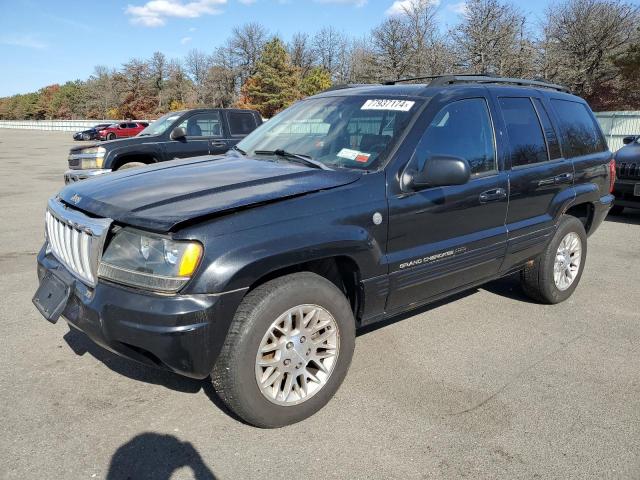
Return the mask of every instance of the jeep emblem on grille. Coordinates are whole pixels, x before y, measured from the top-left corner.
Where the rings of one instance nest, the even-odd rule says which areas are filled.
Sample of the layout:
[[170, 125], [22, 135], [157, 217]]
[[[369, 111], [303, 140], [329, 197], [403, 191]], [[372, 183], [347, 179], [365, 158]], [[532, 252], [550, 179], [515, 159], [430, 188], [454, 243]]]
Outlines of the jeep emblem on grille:
[[78, 194], [74, 194], [71, 198], [70, 200], [75, 204], [78, 204], [81, 199], [81, 198]]

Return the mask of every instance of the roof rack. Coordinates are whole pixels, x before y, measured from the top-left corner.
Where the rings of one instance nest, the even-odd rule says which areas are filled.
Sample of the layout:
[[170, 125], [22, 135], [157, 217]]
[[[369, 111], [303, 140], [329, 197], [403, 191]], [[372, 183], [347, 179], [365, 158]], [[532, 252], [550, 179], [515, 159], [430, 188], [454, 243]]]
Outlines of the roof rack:
[[561, 92], [570, 93], [570, 91], [567, 87], [543, 81], [516, 78], [502, 77], [496, 77], [488, 75], [467, 74], [465, 75], [444, 75], [417, 77], [409, 78], [405, 79], [388, 81], [383, 84], [388, 85], [393, 85], [397, 83], [427, 79], [431, 80], [428, 86], [438, 86], [451, 85], [461, 83], [480, 83], [503, 84], [553, 89]]
[[346, 89], [353, 88], [368, 86], [372, 86], [374, 84], [338, 84], [330, 87], [322, 91], [323, 92], [327, 92]]

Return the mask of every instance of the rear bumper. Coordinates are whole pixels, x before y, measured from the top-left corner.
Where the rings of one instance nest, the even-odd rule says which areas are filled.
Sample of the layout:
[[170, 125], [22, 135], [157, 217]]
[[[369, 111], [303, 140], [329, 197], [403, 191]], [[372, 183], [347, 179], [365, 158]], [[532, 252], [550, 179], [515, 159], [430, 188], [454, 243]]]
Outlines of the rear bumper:
[[615, 184], [614, 190], [615, 200], [615, 205], [631, 208], [640, 208], [640, 196], [634, 195], [634, 189], [636, 184], [640, 184], [640, 177], [638, 180], [622, 179], [618, 179]]
[[67, 170], [64, 174], [64, 178], [65, 184], [67, 184], [90, 178], [108, 173], [112, 171], [111, 169], [99, 169], [77, 170], [72, 170]]
[[208, 376], [221, 349], [232, 318], [246, 291], [241, 290], [215, 295], [159, 295], [100, 281], [95, 289], [91, 289], [73, 278], [52, 255], [46, 255], [43, 247], [38, 256], [38, 276], [41, 280], [47, 271], [55, 271], [56, 275], [73, 284], [72, 294], [62, 315], [70, 325], [83, 332], [99, 345], [119, 355], [144, 364], [171, 371], [186, 376], [200, 379]]

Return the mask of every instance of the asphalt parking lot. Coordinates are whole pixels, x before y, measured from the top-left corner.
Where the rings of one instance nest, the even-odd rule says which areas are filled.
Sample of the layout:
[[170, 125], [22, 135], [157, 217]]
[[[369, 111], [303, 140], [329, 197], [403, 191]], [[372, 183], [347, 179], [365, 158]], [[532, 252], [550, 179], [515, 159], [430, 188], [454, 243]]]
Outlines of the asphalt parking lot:
[[543, 306], [527, 301], [514, 278], [500, 280], [359, 335], [351, 370], [336, 397], [312, 419], [279, 430], [260, 430], [240, 423], [226, 413], [207, 384], [145, 367], [117, 357], [90, 342], [83, 334], [70, 331], [63, 320], [53, 325], [44, 320], [30, 302], [36, 288], [35, 257], [43, 240], [43, 217], [46, 200], [61, 187], [68, 149], [72, 142], [70, 133], [0, 130], [0, 283], [1, 287], [0, 410], [3, 431], [0, 440], [0, 479], [182, 478], [219, 479], [324, 478], [366, 479], [385, 478], [559, 478], [640, 478], [640, 211], [608, 219], [590, 239], [586, 269], [575, 295], [558, 306]]

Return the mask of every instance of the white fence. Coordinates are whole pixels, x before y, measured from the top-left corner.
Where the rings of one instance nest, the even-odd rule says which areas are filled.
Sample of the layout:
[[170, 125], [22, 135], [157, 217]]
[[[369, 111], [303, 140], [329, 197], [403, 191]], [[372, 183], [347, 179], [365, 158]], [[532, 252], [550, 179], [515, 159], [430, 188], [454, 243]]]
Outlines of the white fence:
[[613, 111], [611, 112], [600, 112], [595, 114], [606, 137], [610, 150], [614, 152], [623, 146], [622, 137], [633, 135], [640, 135], [640, 111]]
[[[629, 135], [640, 135], [640, 111], [615, 111], [611, 112], [600, 112], [595, 114], [601, 126], [606, 137], [611, 150], [615, 151], [623, 145], [622, 138]], [[0, 120], [0, 128], [11, 129], [25, 129], [59, 131], [65, 131], [74, 132], [84, 130], [100, 123], [116, 123], [123, 120], [10, 120]]]

